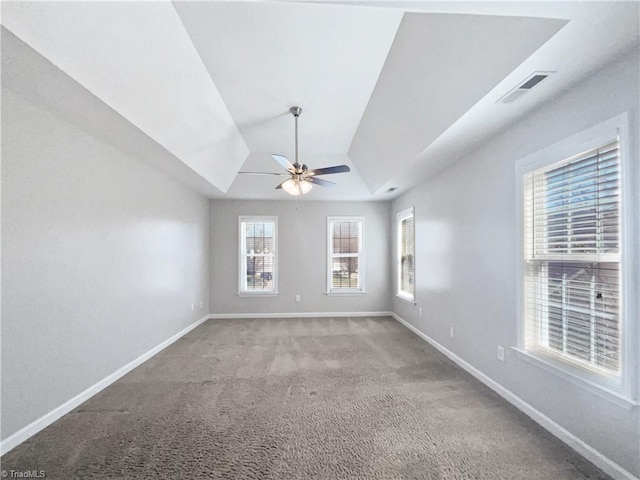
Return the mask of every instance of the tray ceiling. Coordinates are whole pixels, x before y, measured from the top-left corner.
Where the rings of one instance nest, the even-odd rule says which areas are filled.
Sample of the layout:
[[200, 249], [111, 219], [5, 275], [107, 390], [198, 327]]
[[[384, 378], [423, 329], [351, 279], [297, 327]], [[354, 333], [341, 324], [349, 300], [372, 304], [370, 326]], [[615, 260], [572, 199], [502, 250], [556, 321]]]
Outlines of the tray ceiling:
[[[293, 120], [288, 107], [300, 104], [300, 157], [311, 169], [345, 162], [353, 172], [326, 178], [340, 184], [334, 189], [314, 188], [304, 199], [385, 200], [392, 197], [384, 192], [393, 185], [401, 193], [496, 131], [509, 125], [577, 80], [638, 43], [638, 2], [527, 3], [523, 2], [358, 2], [313, 3], [309, 2], [2, 2], [2, 26], [73, 82], [116, 112], [102, 128], [122, 131], [114, 122], [128, 122], [167, 152], [164, 162], [176, 162], [171, 173], [211, 197], [288, 199], [284, 192], [274, 190], [278, 177], [241, 175], [242, 170], [280, 172], [270, 154], [279, 153], [294, 158]], [[498, 105], [494, 102], [535, 70], [558, 72], [521, 100], [508, 105]], [[29, 88], [14, 81], [12, 89]], [[118, 135], [105, 135], [117, 145]], [[2, 68], [19, 68], [16, 62]]]

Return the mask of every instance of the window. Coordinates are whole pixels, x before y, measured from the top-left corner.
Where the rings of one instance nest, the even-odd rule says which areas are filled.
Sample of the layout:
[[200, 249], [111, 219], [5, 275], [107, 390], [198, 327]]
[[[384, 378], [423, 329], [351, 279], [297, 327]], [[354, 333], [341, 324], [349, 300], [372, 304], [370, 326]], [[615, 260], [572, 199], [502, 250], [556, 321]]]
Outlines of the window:
[[397, 214], [398, 250], [398, 264], [397, 268], [398, 274], [397, 284], [398, 286], [397, 293], [400, 297], [413, 302], [415, 293], [415, 240], [414, 217], [414, 209], [411, 208]]
[[277, 229], [277, 217], [248, 217], [240, 216], [240, 247], [239, 292], [243, 293], [260, 294], [277, 293], [277, 278], [276, 265], [277, 245], [276, 241]]
[[619, 375], [620, 361], [620, 186], [619, 142], [616, 140], [557, 164], [531, 172], [525, 176], [525, 261], [525, 309], [527, 333], [527, 350], [539, 350], [596, 371]]
[[589, 382], [631, 397], [629, 367], [626, 363], [624, 338], [625, 324], [624, 291], [625, 274], [624, 252], [625, 190], [622, 145], [626, 138], [623, 116], [612, 120], [526, 159], [518, 168], [522, 181], [523, 244], [522, 291], [521, 305], [523, 318], [521, 346], [526, 352]]
[[363, 233], [364, 229], [364, 217], [328, 217], [327, 229], [328, 233], [328, 270], [327, 274], [328, 280], [327, 293], [364, 293]]

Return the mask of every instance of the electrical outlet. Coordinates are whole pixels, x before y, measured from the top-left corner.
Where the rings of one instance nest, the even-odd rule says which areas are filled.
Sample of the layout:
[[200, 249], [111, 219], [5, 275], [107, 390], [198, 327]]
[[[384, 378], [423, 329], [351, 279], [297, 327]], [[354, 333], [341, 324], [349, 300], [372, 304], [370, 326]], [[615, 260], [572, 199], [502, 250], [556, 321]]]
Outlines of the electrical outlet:
[[295, 296], [295, 300], [296, 302], [300, 302], [301, 301], [301, 297], [299, 294]]
[[451, 338], [454, 338], [455, 336], [455, 331], [453, 326], [451, 326], [450, 329], [449, 334]]
[[497, 356], [498, 360], [503, 361], [504, 361], [504, 348], [501, 346], [497, 346]]
[[191, 311], [194, 311], [194, 303], [191, 303]]
[[202, 299], [200, 302], [200, 307], [201, 309], [204, 308], [204, 303]]
[[423, 311], [422, 307], [419, 307], [419, 316], [422, 317], [423, 315]]

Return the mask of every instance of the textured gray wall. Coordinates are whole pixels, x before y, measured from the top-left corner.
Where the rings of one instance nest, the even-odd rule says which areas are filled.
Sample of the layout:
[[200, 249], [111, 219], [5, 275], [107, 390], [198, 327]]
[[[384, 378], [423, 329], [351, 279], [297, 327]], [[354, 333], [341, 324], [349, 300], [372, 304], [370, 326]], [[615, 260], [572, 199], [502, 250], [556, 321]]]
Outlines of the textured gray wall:
[[[332, 202], [296, 201], [291, 196], [286, 201], [210, 200], [211, 282], [210, 307], [211, 313], [266, 313], [317, 312], [360, 312], [389, 311], [391, 304], [389, 293], [391, 282], [389, 241], [389, 202]], [[252, 298], [238, 297], [238, 219], [239, 215], [272, 215], [278, 217], [278, 285], [280, 294], [275, 297]], [[326, 273], [327, 239], [326, 228], [327, 216], [335, 215], [365, 216], [365, 286], [367, 293], [362, 296], [326, 296]], [[295, 302], [296, 294], [301, 295], [301, 302]]]
[[145, 164], [130, 157], [3, 87], [2, 94], [2, 435], [3, 439], [70, 399], [208, 313], [208, 200]]
[[[521, 359], [509, 347], [517, 344], [517, 324], [515, 278], [518, 260], [515, 187], [516, 183], [514, 165], [518, 159], [625, 111], [633, 110], [632, 143], [632, 165], [638, 166], [638, 55], [637, 51], [595, 74], [428, 181], [394, 201], [391, 216], [415, 204], [416, 214], [416, 307], [396, 297], [393, 308], [398, 315], [521, 398], [578, 437], [638, 477], [640, 473], [640, 419], [637, 407], [621, 407], [582, 388], [569, 383]], [[631, 320], [629, 333], [634, 340], [636, 354], [638, 347], [637, 318]], [[505, 346], [505, 363], [496, 360], [497, 345]], [[449, 326], [455, 327], [455, 338], [449, 338]], [[627, 173], [637, 181], [638, 170]], [[418, 307], [423, 307], [423, 317], [419, 316]]]

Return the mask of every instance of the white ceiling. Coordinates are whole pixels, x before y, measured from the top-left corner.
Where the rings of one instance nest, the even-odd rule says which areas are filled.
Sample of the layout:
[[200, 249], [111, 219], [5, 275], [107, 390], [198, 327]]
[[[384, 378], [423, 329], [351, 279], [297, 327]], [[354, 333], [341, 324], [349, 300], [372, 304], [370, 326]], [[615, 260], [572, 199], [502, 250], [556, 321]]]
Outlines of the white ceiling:
[[[172, 174], [213, 198], [292, 199], [274, 186], [281, 181], [278, 177], [245, 175], [238, 171], [280, 172], [270, 153], [294, 156], [293, 118], [288, 111], [294, 104], [304, 108], [299, 121], [301, 161], [313, 168], [345, 163], [351, 167], [351, 173], [323, 177], [339, 184], [334, 190], [315, 186], [305, 200], [385, 200], [401, 193], [453, 161], [484, 140], [639, 43], [639, 2], [305, 2], [2, 2], [2, 25], [116, 113], [102, 128], [123, 131], [115, 122], [129, 122], [169, 153]], [[535, 71], [557, 72], [515, 103], [500, 106], [494, 102]], [[394, 194], [383, 193], [390, 187], [399, 187]], [[118, 143], [117, 133], [105, 136]]]

